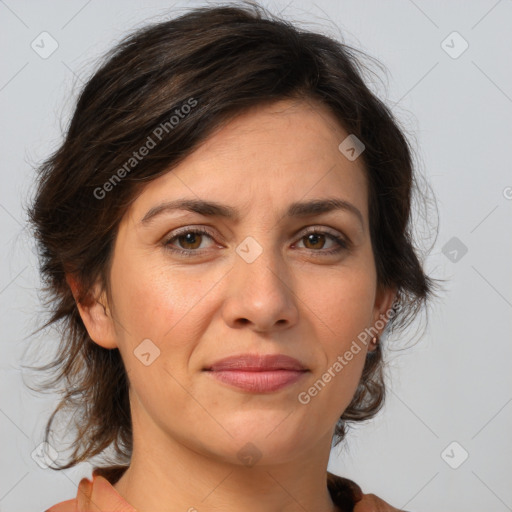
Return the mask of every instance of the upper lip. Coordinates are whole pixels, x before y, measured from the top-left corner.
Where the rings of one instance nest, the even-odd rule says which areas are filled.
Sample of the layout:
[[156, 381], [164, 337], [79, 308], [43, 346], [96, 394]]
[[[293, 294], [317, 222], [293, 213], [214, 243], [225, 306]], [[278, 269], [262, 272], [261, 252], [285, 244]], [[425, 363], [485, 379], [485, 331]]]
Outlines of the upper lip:
[[218, 371], [236, 370], [253, 371], [288, 370], [295, 371], [305, 371], [307, 370], [301, 362], [294, 358], [281, 354], [257, 355], [259, 354], [241, 354], [239, 355], [231, 356], [217, 361], [205, 368], [205, 370]]

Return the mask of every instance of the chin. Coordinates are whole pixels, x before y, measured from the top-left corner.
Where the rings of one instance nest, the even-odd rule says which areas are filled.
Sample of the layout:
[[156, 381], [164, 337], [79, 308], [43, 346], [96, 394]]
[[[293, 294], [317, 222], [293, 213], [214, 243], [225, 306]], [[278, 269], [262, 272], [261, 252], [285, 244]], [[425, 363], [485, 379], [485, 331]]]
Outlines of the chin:
[[307, 435], [304, 425], [297, 424], [292, 418], [293, 414], [286, 416], [290, 413], [281, 412], [268, 415], [259, 412], [253, 422], [240, 424], [232, 422], [227, 430], [233, 434], [233, 439], [227, 439], [227, 449], [231, 455], [234, 453], [236, 458], [235, 463], [250, 465], [252, 459], [258, 459], [257, 464], [277, 464], [289, 461], [296, 457], [301, 446], [306, 450], [308, 445], [314, 446], [318, 441], [318, 432], [314, 438]]

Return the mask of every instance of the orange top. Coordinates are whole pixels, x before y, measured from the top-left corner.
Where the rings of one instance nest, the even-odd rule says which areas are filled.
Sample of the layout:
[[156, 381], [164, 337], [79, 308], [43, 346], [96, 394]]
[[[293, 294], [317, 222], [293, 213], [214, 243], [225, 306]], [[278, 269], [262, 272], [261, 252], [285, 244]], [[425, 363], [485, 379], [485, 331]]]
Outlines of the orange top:
[[79, 484], [78, 490], [76, 498], [62, 502], [53, 506], [44, 512], [136, 512], [136, 509], [126, 502], [109, 481], [98, 473], [102, 472], [98, 469], [95, 469], [92, 474], [92, 481], [86, 478], [82, 478]]
[[[46, 510], [45, 512], [138, 512], [130, 504], [126, 502], [113, 486], [120, 477], [126, 468], [121, 471], [120, 468], [110, 467], [112, 468], [95, 468], [92, 474], [92, 481], [84, 477], [80, 482], [76, 498], [59, 503]], [[363, 494], [360, 487], [352, 481], [327, 472], [327, 485], [333, 501], [342, 511], [352, 512], [357, 502], [355, 511], [370, 512], [374, 511], [393, 512], [398, 511], [373, 495], [367, 495]]]

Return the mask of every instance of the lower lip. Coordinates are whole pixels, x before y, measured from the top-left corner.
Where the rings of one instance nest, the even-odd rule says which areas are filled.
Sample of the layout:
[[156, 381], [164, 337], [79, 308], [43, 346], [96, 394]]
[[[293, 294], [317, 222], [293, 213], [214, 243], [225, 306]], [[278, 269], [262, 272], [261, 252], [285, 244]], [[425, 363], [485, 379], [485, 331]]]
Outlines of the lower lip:
[[213, 377], [223, 382], [247, 391], [258, 393], [276, 391], [297, 382], [307, 371], [278, 370], [262, 371], [252, 371], [226, 370], [224, 371], [208, 371]]

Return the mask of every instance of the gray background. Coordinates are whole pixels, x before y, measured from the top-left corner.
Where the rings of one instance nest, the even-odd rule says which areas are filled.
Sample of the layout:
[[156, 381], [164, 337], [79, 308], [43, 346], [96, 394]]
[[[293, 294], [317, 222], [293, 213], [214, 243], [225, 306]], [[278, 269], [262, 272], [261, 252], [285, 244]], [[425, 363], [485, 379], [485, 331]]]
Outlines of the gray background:
[[[277, 1], [261, 3], [306, 27], [338, 36], [340, 30], [345, 41], [378, 58], [388, 69], [387, 76], [371, 85], [393, 109], [417, 149], [419, 169], [431, 183], [439, 204], [439, 235], [425, 265], [434, 276], [447, 279], [447, 291], [433, 307], [423, 337], [420, 324], [394, 346], [410, 348], [388, 353], [390, 390], [385, 409], [374, 421], [354, 428], [345, 447], [333, 449], [329, 470], [358, 481], [364, 491], [379, 495], [397, 507], [418, 512], [445, 511], [512, 511], [512, 378], [510, 368], [512, 357], [512, 167], [510, 160], [512, 125], [512, 70], [509, 59], [512, 48], [512, 0], [463, 2], [395, 0], [391, 1]], [[183, 12], [183, 6], [198, 6], [201, 2], [64, 0], [43, 2], [0, 0], [1, 73], [0, 100], [2, 115], [0, 203], [1, 250], [0, 291], [1, 344], [0, 373], [0, 511], [40, 511], [57, 502], [75, 496], [79, 478], [90, 475], [89, 463], [61, 473], [41, 468], [30, 455], [42, 439], [44, 423], [56, 402], [56, 396], [39, 396], [25, 387], [20, 369], [21, 357], [30, 345], [55, 345], [56, 335], [29, 336], [38, 323], [42, 309], [37, 296], [39, 278], [22, 205], [32, 194], [33, 167], [57, 147], [79, 85], [88, 77], [98, 57], [130, 29]], [[45, 60], [31, 48], [32, 41], [42, 46], [40, 33], [46, 30], [58, 44], [57, 50]], [[425, 247], [429, 246], [428, 232], [422, 232]], [[466, 40], [470, 47], [459, 55]]]

